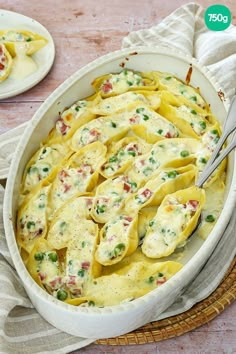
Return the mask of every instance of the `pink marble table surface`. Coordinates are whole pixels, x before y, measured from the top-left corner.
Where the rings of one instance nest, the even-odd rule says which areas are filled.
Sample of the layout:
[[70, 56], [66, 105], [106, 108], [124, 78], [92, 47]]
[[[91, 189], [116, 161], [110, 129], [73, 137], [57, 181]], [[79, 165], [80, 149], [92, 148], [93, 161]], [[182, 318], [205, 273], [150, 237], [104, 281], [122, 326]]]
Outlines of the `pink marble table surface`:
[[[56, 47], [56, 59], [52, 69], [45, 79], [32, 89], [20, 95], [0, 101], [0, 134], [30, 119], [40, 105], [51, 92], [69, 76], [86, 64], [98, 57], [109, 52], [121, 48], [121, 39], [131, 31], [150, 27], [156, 24], [178, 7], [189, 2], [182, 0], [163, 1], [159, 0], [80, 0], [58, 1], [48, 0], [7, 0], [0, 2], [0, 9], [14, 11], [33, 18], [46, 27], [54, 39]], [[205, 325], [179, 337], [156, 343], [130, 346], [109, 346], [93, 344], [76, 352], [89, 354], [100, 353], [144, 354], [165, 353], [236, 353], [236, 304], [234, 303], [212, 321]], [[232, 23], [236, 25], [236, 0], [224, 1], [219, 2], [228, 6], [232, 14]], [[197, 2], [205, 7], [218, 3], [218, 1], [202, 0]]]

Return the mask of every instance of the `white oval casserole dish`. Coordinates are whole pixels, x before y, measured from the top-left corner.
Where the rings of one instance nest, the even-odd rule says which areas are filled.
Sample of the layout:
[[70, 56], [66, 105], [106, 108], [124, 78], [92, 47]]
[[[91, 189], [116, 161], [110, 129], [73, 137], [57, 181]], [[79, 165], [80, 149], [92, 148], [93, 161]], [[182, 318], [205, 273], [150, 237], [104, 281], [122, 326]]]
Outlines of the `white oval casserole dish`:
[[222, 102], [218, 94], [220, 88], [217, 82], [206, 69], [201, 67], [196, 61], [168, 49], [140, 47], [135, 50], [128, 49], [117, 51], [101, 57], [78, 71], [53, 92], [38, 110], [30, 122], [17, 148], [16, 154], [11, 166], [7, 182], [4, 205], [4, 220], [7, 242], [15, 267], [34, 306], [43, 317], [54, 326], [70, 334], [88, 338], [105, 338], [120, 335], [131, 331], [153, 320], [169, 306], [174, 302], [177, 297], [193, 279], [205, 263], [216, 246], [229, 220], [235, 204], [236, 196], [234, 189], [236, 178], [236, 172], [234, 166], [234, 156], [232, 152], [229, 160], [224, 208], [213, 230], [205, 242], [196, 237], [189, 242], [187, 251], [181, 261], [185, 266], [174, 277], [157, 289], [134, 301], [111, 307], [101, 308], [77, 307], [61, 302], [45, 292], [37, 285], [26, 270], [18, 250], [15, 237], [15, 225], [17, 205], [20, 185], [24, 168], [33, 153], [54, 125], [59, 113], [72, 104], [77, 100], [92, 94], [93, 90], [90, 84], [97, 77], [112, 72], [119, 72], [123, 66], [139, 71], [153, 71], [157, 70], [169, 72], [184, 80], [191, 64], [193, 69], [190, 84], [196, 87], [200, 87], [201, 94], [211, 106], [212, 111], [222, 123], [224, 119], [230, 102], [227, 98]]

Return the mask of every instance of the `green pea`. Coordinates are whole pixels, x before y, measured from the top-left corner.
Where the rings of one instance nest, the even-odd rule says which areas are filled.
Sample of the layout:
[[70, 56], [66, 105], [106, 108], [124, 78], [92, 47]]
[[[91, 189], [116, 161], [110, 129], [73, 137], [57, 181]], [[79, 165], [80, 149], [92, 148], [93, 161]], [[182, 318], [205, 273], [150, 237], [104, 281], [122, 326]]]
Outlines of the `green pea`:
[[159, 272], [158, 275], [158, 277], [163, 277], [165, 275], [163, 273]]
[[85, 269], [80, 269], [77, 274], [81, 277], [84, 277], [85, 273]]
[[185, 157], [189, 156], [189, 152], [186, 150], [184, 150], [180, 152], [180, 155], [183, 157]]
[[131, 186], [132, 189], [136, 189], [137, 187], [137, 183], [135, 182], [128, 182]]
[[32, 166], [28, 168], [27, 173], [30, 174], [38, 173], [38, 168], [34, 166]]
[[197, 96], [192, 96], [190, 99], [195, 102], [197, 102]]
[[53, 262], [56, 262], [58, 259], [57, 253], [55, 252], [50, 253], [48, 254], [48, 258]]
[[215, 221], [215, 217], [214, 216], [210, 214], [211, 215], [207, 215], [205, 219], [206, 223], [207, 222], [213, 223]]
[[169, 178], [173, 178], [172, 179], [176, 178], [177, 174], [178, 175], [180, 174], [175, 170], [167, 172], [168, 179]]
[[113, 122], [111, 122], [111, 127], [116, 128], [117, 126], [117, 124]]
[[134, 151], [128, 151], [128, 155], [135, 157], [136, 156], [136, 152]]
[[106, 206], [104, 205], [101, 206], [97, 205], [96, 210], [97, 214], [100, 214], [105, 212], [106, 208]]
[[163, 133], [163, 129], [160, 129], [156, 132], [160, 135], [164, 134]]
[[144, 111], [145, 109], [142, 107], [136, 109], [136, 113], [138, 113], [138, 114]]
[[149, 120], [149, 116], [145, 114], [143, 116], [143, 120], [145, 121]]
[[40, 252], [36, 252], [34, 255], [34, 259], [38, 261], [42, 261], [44, 258], [44, 253]]
[[125, 154], [124, 150], [119, 150], [118, 154], [121, 156], [124, 156]]
[[207, 163], [207, 159], [203, 157], [202, 156], [199, 160], [201, 163], [206, 164]]
[[149, 159], [149, 163], [150, 161], [153, 165], [156, 161], [153, 157], [150, 157]]
[[211, 133], [215, 135], [219, 136], [219, 134], [218, 130], [214, 129], [212, 131], [211, 129]]
[[39, 209], [44, 209], [45, 208], [45, 204], [43, 203], [41, 203], [38, 205]]
[[125, 250], [125, 244], [123, 243], [121, 243], [117, 245], [114, 249], [114, 256], [117, 257], [121, 252], [121, 251]]
[[168, 81], [172, 79], [172, 77], [170, 76], [166, 77], [165, 76], [165, 80], [169, 80]]
[[204, 121], [200, 121], [199, 123], [200, 127], [204, 130], [206, 129], [206, 123]]
[[150, 276], [148, 279], [148, 283], [153, 283], [155, 279], [153, 276]]
[[151, 173], [152, 171], [153, 173], [153, 169], [149, 167], [147, 167], [143, 170], [143, 174], [146, 176], [150, 175]]
[[31, 229], [31, 227], [35, 227], [35, 222], [31, 221], [28, 221], [26, 225], [27, 229]]
[[113, 156], [109, 158], [109, 162], [111, 163], [119, 161], [118, 160], [118, 159], [116, 155], [113, 155]]
[[58, 299], [62, 301], [66, 300], [68, 296], [68, 294], [65, 290], [61, 289], [60, 288], [57, 292], [57, 299]]
[[88, 306], [90, 307], [94, 307], [95, 306], [95, 302], [91, 300], [88, 302]]
[[152, 221], [149, 221], [149, 225], [151, 228], [154, 224], [154, 220], [150, 220]]
[[130, 81], [128, 80], [126, 81], [129, 86], [132, 86], [134, 84]]
[[191, 110], [191, 112], [193, 115], [197, 115], [197, 112], [195, 110]]

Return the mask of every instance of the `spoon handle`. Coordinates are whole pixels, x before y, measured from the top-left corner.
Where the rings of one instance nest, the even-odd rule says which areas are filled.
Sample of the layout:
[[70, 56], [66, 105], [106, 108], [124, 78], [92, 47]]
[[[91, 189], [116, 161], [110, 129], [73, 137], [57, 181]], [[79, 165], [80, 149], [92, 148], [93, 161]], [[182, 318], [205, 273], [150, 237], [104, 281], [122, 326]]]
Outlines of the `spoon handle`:
[[206, 165], [205, 168], [208, 169], [210, 165], [212, 165], [213, 162], [217, 156], [228, 136], [233, 132], [236, 127], [236, 97], [235, 95], [232, 99], [228, 114], [223, 125], [223, 129], [222, 135], [219, 140], [216, 147]]
[[227, 146], [213, 163], [205, 168], [201, 174], [197, 182], [196, 181], [196, 186], [201, 187], [202, 187], [205, 182], [214, 171], [224, 159], [236, 146], [236, 132], [233, 136], [233, 137], [228, 146]]
[[236, 134], [234, 134], [234, 135], [228, 146], [224, 149], [220, 155], [216, 158], [228, 136], [235, 130], [236, 126], [236, 96], [234, 96], [231, 102], [231, 103], [228, 114], [224, 123], [222, 136], [220, 138], [216, 147], [206, 165], [197, 182], [196, 181], [196, 186], [201, 187], [202, 187], [205, 182], [214, 171], [228, 154], [236, 147]]

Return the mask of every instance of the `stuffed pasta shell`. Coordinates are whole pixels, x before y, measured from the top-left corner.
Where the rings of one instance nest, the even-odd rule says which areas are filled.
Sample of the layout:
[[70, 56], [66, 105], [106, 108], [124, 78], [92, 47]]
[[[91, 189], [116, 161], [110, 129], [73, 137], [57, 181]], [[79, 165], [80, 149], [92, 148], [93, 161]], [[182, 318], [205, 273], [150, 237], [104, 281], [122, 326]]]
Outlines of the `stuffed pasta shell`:
[[17, 49], [16, 48], [19, 43], [24, 45], [25, 47], [25, 51], [27, 55], [31, 55], [33, 54], [42, 48], [48, 43], [47, 39], [40, 35], [32, 32], [30, 31], [15, 29], [6, 29], [8, 30], [4, 30], [0, 31], [0, 42], [4, 43], [6, 47], [10, 53], [13, 58], [16, 54]]
[[100, 91], [102, 96], [102, 97], [106, 97], [118, 95], [128, 91], [137, 89], [146, 90], [155, 90], [158, 86], [158, 81], [156, 76], [152, 72], [148, 73], [143, 73], [135, 72], [131, 70], [124, 69], [119, 73], [115, 74], [111, 74], [105, 75], [96, 79], [92, 83], [92, 85], [96, 91]]
[[173, 253], [176, 248], [184, 244], [187, 239], [196, 226], [205, 201], [205, 191], [194, 186], [186, 189], [180, 190], [174, 193], [166, 195], [148, 229], [142, 246], [142, 250], [145, 255], [151, 258], [159, 258], [167, 256]]
[[12, 58], [8, 51], [3, 43], [0, 43], [0, 83], [6, 79], [9, 75], [11, 71], [12, 65]]

